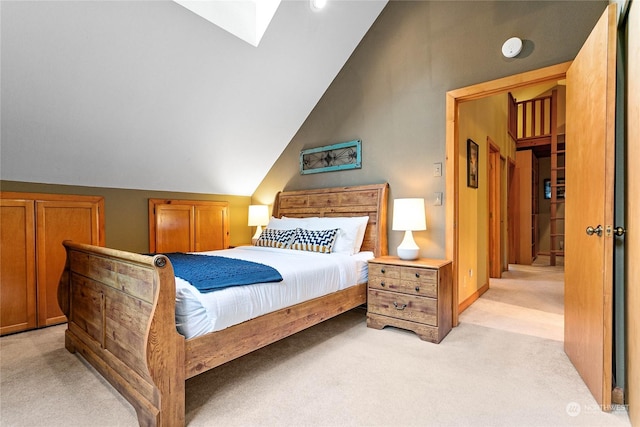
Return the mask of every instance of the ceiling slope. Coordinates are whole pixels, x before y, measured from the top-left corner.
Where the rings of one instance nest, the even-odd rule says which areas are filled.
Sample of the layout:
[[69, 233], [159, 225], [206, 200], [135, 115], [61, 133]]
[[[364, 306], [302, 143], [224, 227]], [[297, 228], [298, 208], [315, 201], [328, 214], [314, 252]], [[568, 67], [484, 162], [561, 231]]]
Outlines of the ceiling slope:
[[320, 13], [311, 10], [307, 1], [282, 1], [257, 48], [247, 43], [171, 1], [153, 2], [149, 1], [89, 2], [81, 1], [1, 2], [1, 105], [0, 178], [6, 180], [105, 187], [241, 195], [251, 195], [292, 138], [386, 4], [386, 0], [348, 1], [333, 1]]

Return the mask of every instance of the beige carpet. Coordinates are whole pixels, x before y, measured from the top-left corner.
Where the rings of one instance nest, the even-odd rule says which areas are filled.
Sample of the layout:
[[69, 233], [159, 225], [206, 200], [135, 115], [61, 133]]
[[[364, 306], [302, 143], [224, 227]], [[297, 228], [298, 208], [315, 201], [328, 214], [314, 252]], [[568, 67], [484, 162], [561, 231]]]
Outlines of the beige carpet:
[[[366, 327], [364, 310], [355, 310], [187, 381], [187, 424], [191, 426], [606, 426], [630, 426], [625, 410], [602, 413], [562, 350], [562, 342], [525, 333], [517, 333], [494, 326], [484, 326], [467, 321], [475, 305], [462, 314], [462, 323], [438, 345], [421, 341], [411, 332], [390, 328], [378, 331]], [[0, 425], [8, 426], [136, 426], [137, 422], [133, 409], [119, 394], [77, 356], [64, 350], [64, 325], [0, 338]]]
[[531, 266], [523, 265], [510, 265], [509, 270], [504, 272], [501, 279], [491, 279], [489, 289], [485, 294], [460, 316], [460, 321], [498, 329], [561, 341], [563, 341], [564, 329], [564, 275], [562, 266], [548, 267], [548, 258], [538, 257], [539, 264]]

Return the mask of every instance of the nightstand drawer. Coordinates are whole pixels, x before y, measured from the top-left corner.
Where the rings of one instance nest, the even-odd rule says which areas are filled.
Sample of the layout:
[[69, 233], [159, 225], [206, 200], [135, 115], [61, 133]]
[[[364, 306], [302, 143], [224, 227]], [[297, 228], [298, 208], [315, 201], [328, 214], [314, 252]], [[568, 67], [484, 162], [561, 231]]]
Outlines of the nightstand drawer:
[[[438, 280], [438, 273], [434, 270], [428, 270], [421, 268], [414, 268], [406, 267], [401, 269], [401, 279], [403, 287], [406, 287], [408, 293], [415, 293], [419, 295], [437, 298]], [[399, 289], [399, 291], [405, 292], [404, 291]]]
[[394, 267], [375, 265], [375, 268], [369, 270], [369, 284], [370, 288], [400, 292], [415, 295], [437, 298], [438, 280], [437, 271], [421, 268], [399, 267]]
[[421, 297], [398, 293], [370, 289], [368, 296], [368, 310], [373, 313], [391, 317], [430, 325], [437, 326], [438, 322], [438, 315], [437, 300], [425, 297]]
[[391, 265], [385, 264], [380, 264], [369, 262], [369, 277], [373, 276], [382, 278], [393, 279], [399, 279], [401, 274], [402, 267], [398, 266]]

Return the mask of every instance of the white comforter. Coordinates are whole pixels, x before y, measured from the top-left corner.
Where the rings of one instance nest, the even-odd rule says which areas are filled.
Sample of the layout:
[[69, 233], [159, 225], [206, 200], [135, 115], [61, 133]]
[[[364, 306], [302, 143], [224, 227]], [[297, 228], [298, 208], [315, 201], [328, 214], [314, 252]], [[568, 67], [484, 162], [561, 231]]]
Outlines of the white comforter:
[[302, 251], [251, 246], [245, 246], [226, 250], [207, 252], [203, 254], [229, 257], [262, 263], [274, 267], [282, 276], [284, 281], [273, 283], [261, 283], [252, 285], [231, 287], [208, 293], [201, 293], [185, 280], [176, 276], [176, 322], [179, 333], [189, 338], [220, 330], [270, 312], [343, 289], [367, 281], [367, 261], [373, 257], [373, 252], [363, 252], [353, 255], [337, 253], [324, 254]]

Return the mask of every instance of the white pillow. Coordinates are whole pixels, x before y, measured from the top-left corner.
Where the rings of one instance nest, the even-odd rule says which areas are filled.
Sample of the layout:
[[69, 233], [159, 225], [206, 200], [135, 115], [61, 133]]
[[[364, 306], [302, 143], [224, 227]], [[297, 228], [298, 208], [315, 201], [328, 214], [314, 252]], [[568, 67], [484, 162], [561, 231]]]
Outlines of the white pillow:
[[359, 252], [363, 241], [369, 217], [364, 215], [363, 217], [324, 217], [304, 218], [308, 222], [304, 228], [311, 230], [323, 230], [337, 228], [339, 229], [337, 238], [333, 247], [332, 253], [345, 253], [352, 255]]
[[307, 228], [307, 218], [289, 218], [285, 217], [279, 218], [271, 217], [271, 218], [266, 228], [270, 229], [281, 230], [289, 230], [299, 228]]

